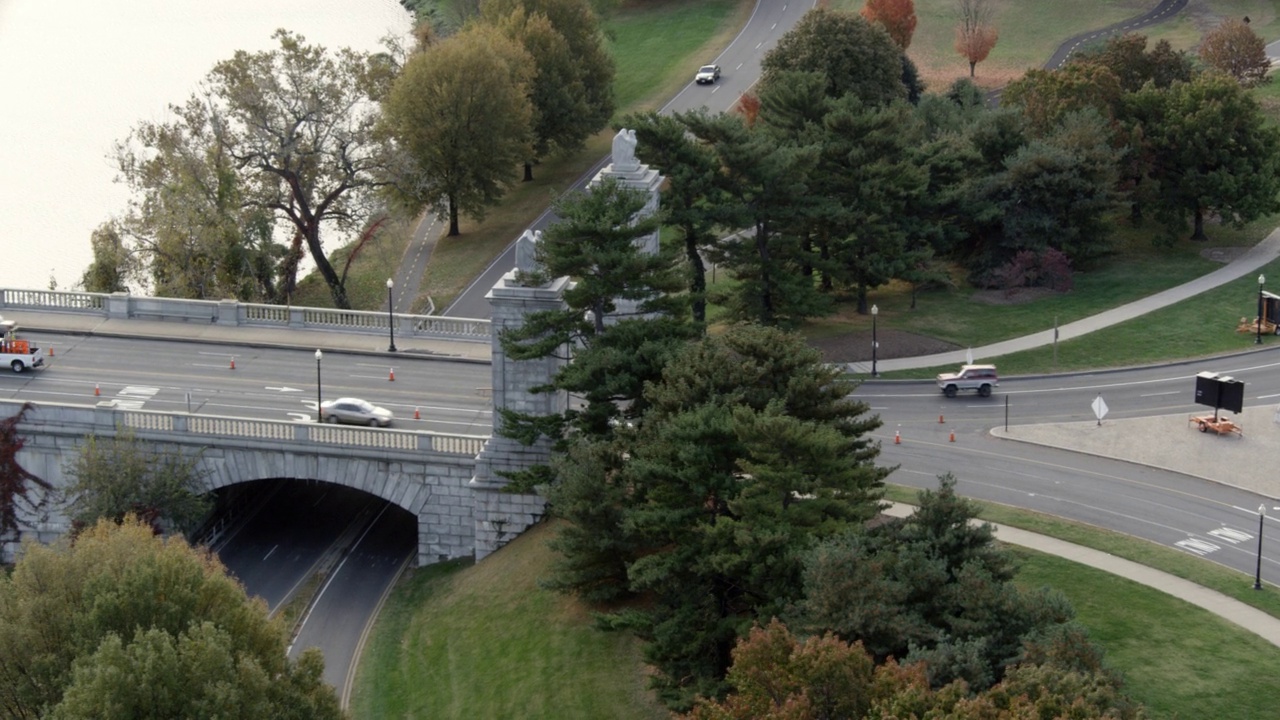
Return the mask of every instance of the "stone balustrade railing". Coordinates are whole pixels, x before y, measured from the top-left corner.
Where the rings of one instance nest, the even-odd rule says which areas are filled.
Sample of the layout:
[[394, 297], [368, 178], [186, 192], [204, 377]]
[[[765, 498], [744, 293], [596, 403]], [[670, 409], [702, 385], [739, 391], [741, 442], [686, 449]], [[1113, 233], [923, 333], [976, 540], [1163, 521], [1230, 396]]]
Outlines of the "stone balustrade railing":
[[[432, 453], [473, 457], [479, 454], [487, 438], [473, 435], [447, 435], [424, 431], [412, 431], [214, 416], [40, 403], [24, 419], [23, 426], [38, 427], [47, 432], [81, 436], [92, 434], [112, 435], [121, 427], [132, 429], [153, 440], [167, 439], [175, 443], [199, 445], [215, 439], [261, 442], [277, 447], [282, 443], [313, 445], [319, 447], [367, 448], [376, 452], [382, 450]], [[0, 417], [9, 417], [17, 413], [23, 403], [0, 399]]]
[[98, 293], [0, 288], [0, 309], [16, 309], [94, 314], [107, 318], [161, 319], [234, 326], [273, 327], [359, 333], [386, 333], [393, 322], [396, 336], [490, 343], [491, 339], [490, 321], [486, 319], [451, 318], [438, 316], [241, 303], [234, 300], [212, 301], [146, 297], [123, 293]]

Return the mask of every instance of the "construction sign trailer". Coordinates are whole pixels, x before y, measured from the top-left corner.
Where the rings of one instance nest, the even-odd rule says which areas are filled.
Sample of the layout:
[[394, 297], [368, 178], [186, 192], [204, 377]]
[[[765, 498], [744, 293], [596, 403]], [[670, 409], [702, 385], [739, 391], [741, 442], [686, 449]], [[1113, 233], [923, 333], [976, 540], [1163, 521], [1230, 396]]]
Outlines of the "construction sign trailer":
[[1259, 316], [1253, 321], [1249, 321], [1246, 316], [1241, 318], [1237, 328], [1237, 332], [1255, 334], [1280, 334], [1280, 297], [1268, 291], [1262, 291], [1259, 297]]
[[1215, 408], [1213, 415], [1191, 416], [1189, 422], [1196, 425], [1202, 433], [1214, 432], [1220, 435], [1232, 433], [1243, 436], [1243, 428], [1238, 424], [1220, 416], [1218, 410], [1225, 409], [1238, 414], [1242, 411], [1244, 383], [1229, 376], [1224, 376], [1211, 372], [1201, 372], [1196, 376], [1195, 403]]
[[44, 356], [42, 350], [27, 340], [17, 338], [17, 326], [15, 321], [0, 319], [0, 332], [3, 336], [0, 340], [0, 363], [7, 364], [15, 372], [22, 373], [25, 369], [39, 367], [44, 364]]

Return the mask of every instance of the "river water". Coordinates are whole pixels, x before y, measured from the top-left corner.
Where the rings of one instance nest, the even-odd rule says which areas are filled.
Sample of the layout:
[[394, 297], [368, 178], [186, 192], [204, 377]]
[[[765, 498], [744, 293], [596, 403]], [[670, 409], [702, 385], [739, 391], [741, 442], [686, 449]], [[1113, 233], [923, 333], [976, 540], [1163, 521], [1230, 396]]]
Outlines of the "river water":
[[319, 45], [370, 51], [388, 34], [407, 35], [412, 19], [396, 0], [0, 0], [0, 251], [0, 288], [48, 288], [52, 280], [59, 289], [72, 289], [93, 258], [88, 241], [93, 228], [124, 209], [128, 193], [115, 181], [110, 156], [114, 142], [124, 139], [139, 120], [163, 121], [167, 105], [183, 103], [217, 62], [231, 57], [236, 50], [257, 51], [275, 48], [271, 35], [278, 27], [290, 30]]

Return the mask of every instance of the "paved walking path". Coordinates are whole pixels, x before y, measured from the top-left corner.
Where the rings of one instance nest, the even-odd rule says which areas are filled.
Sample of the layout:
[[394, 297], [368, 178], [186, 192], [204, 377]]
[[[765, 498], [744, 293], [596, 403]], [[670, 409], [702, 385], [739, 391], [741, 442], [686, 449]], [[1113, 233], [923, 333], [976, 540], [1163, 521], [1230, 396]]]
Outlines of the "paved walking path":
[[[1230, 597], [1178, 577], [1104, 552], [1004, 525], [993, 524], [997, 539], [1048, 554], [1055, 555], [1126, 578], [1159, 590], [1209, 611], [1261, 637], [1280, 648], [1280, 619]], [[904, 517], [914, 512], [915, 507], [895, 502], [886, 512], [889, 516]], [[1242, 575], [1241, 584], [1248, 583], [1249, 579]], [[1266, 591], [1275, 591], [1274, 586], [1269, 586]]]
[[[1247, 433], [1242, 437], [1223, 437], [1197, 432], [1182, 414], [1108, 421], [1100, 426], [1093, 421], [1019, 426], [991, 430], [995, 437], [1039, 444], [1157, 467], [1251, 490], [1270, 498], [1280, 498], [1280, 482], [1268, 464], [1252, 460], [1257, 457], [1276, 457], [1280, 452], [1280, 427], [1273, 420], [1273, 407], [1248, 407], [1239, 418]], [[1011, 527], [996, 525], [999, 540], [1060, 556], [1134, 580], [1206, 609], [1280, 647], [1280, 620], [1237, 600], [1169, 574], [1089, 548]], [[1253, 273], [1280, 256], [1280, 228], [1255, 246], [1218, 270], [1179, 286], [1060, 327], [1060, 340], [1078, 337], [1182, 301]], [[976, 360], [1052, 344], [1052, 329], [1034, 335], [967, 350], [920, 357], [877, 361], [884, 370], [932, 367], [964, 363], [969, 351]], [[868, 363], [854, 363], [849, 366], [853, 372], [869, 373]], [[909, 514], [910, 506], [895, 506], [889, 514]], [[1275, 592], [1277, 587], [1264, 581], [1265, 591]], [[1243, 574], [1240, 583], [1251, 583]]]
[[[1280, 227], [1252, 248], [1217, 270], [1170, 289], [1062, 326], [1058, 329], [1060, 341], [1083, 336], [1109, 326], [1121, 323], [1193, 297], [1237, 279], [1251, 274], [1280, 256]], [[1054, 341], [1054, 329], [1048, 329], [1038, 333], [985, 346], [930, 355], [904, 358], [877, 359], [877, 370], [881, 372], [955, 365], [968, 362], [967, 356], [971, 353], [974, 361], [993, 358], [1015, 352], [1051, 345]], [[845, 365], [850, 372], [870, 375], [870, 362], [858, 362]]]

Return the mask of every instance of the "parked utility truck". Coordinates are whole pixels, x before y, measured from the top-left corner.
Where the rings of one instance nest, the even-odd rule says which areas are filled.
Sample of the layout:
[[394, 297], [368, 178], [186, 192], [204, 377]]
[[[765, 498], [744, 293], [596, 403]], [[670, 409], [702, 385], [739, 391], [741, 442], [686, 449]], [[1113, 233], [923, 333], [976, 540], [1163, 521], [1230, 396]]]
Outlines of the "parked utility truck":
[[44, 365], [44, 355], [42, 350], [27, 340], [18, 338], [16, 321], [0, 319], [0, 364], [7, 364], [15, 372], [22, 372], [28, 368], [35, 368]]

